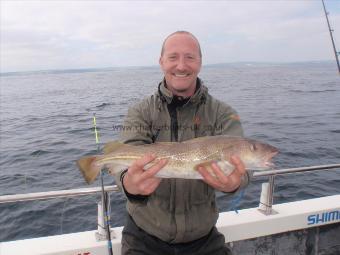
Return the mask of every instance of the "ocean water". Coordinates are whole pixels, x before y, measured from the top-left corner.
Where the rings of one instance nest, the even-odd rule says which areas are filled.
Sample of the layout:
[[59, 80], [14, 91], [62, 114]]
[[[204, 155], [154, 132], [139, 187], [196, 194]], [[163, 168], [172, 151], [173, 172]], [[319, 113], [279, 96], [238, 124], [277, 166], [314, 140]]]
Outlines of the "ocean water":
[[[162, 78], [162, 74], [157, 66], [140, 68], [117, 68], [98, 70], [75, 70], [4, 74], [0, 78], [1, 85], [0, 118], [1, 122], [0, 145], [0, 195], [46, 191], [88, 187], [77, 168], [75, 162], [80, 156], [97, 153], [92, 124], [92, 115], [96, 113], [101, 145], [117, 138], [118, 132], [112, 126], [121, 124], [128, 107], [153, 92]], [[277, 168], [282, 168], [340, 163], [340, 78], [333, 63], [318, 63], [276, 64], [231, 64], [207, 66], [203, 67], [200, 77], [203, 79], [211, 94], [234, 107], [240, 115], [246, 136], [272, 144], [281, 150], [275, 161]], [[5, 241], [97, 229], [97, 208], [96, 203], [100, 197], [96, 195], [86, 197], [0, 204], [0, 241]], [[335, 170], [319, 171], [276, 177], [274, 204], [336, 194], [340, 193], [340, 169]], [[113, 193], [111, 197], [111, 226], [119, 226], [124, 223], [125, 211], [125, 200], [121, 193]], [[257, 207], [259, 201], [261, 185], [267, 178], [254, 179], [247, 189], [239, 208]], [[221, 193], [217, 193], [220, 211], [230, 210], [230, 201]], [[111, 176], [105, 175], [105, 184], [113, 184], [114, 180]], [[90, 186], [100, 186], [98, 180]]]

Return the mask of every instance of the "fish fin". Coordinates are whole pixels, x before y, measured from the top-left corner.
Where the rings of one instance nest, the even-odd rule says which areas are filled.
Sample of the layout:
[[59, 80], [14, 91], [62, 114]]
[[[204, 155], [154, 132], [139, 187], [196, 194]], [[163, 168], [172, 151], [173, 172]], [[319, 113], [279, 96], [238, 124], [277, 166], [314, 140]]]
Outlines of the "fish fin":
[[118, 141], [111, 141], [113, 142], [109, 142], [105, 144], [103, 150], [104, 154], [108, 154], [111, 153], [119, 148], [123, 146], [128, 146], [128, 145]]
[[219, 161], [206, 161], [202, 163], [195, 165], [194, 168], [196, 170], [198, 170], [199, 167], [203, 167], [207, 169], [213, 176], [215, 175], [212, 169], [211, 165], [212, 163], [216, 163], [218, 166], [223, 172], [226, 176], [230, 175], [233, 171], [234, 170], [234, 166], [232, 165], [227, 161], [221, 160], [217, 160]]
[[96, 161], [96, 156], [87, 156], [89, 157], [84, 157], [78, 160], [77, 163], [78, 167], [83, 175], [84, 178], [88, 184], [91, 184], [96, 178], [99, 173], [101, 168], [95, 164], [94, 163], [95, 159]]
[[228, 176], [233, 172], [235, 168], [234, 165], [230, 164], [228, 161], [222, 160], [220, 161], [218, 161], [217, 164], [226, 176]]
[[195, 143], [207, 140], [208, 139], [212, 137], [210, 136], [202, 136], [204, 137], [199, 137], [192, 139], [180, 142], [184, 144], [191, 143]]
[[115, 174], [120, 172], [124, 169], [126, 169], [130, 166], [122, 164], [115, 164], [113, 165], [108, 165], [107, 168], [108, 172], [112, 175], [114, 176]]
[[202, 167], [204, 168], [211, 169], [211, 164], [216, 161], [207, 161], [200, 163], [194, 166], [194, 168], [197, 172], [198, 168]]
[[158, 145], [156, 144], [162, 145], [166, 145], [171, 146], [169, 145], [173, 145], [177, 142], [158, 142], [154, 143], [154, 144]]

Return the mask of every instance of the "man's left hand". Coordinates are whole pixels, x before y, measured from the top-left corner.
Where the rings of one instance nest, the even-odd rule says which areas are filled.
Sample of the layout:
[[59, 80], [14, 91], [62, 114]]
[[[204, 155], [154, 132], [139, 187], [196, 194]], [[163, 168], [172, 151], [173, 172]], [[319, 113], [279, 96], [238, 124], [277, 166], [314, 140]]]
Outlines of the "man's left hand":
[[225, 175], [221, 169], [217, 164], [218, 163], [213, 163], [211, 164], [211, 168], [215, 175], [210, 174], [207, 168], [203, 167], [202, 166], [198, 168], [198, 172], [203, 176], [203, 181], [205, 182], [214, 188], [220, 191], [225, 192], [232, 192], [236, 190], [240, 185], [242, 180], [241, 178], [246, 174], [246, 170], [244, 165], [240, 158], [236, 156], [232, 156], [231, 158], [231, 162], [234, 166], [235, 168], [231, 174], [227, 176]]

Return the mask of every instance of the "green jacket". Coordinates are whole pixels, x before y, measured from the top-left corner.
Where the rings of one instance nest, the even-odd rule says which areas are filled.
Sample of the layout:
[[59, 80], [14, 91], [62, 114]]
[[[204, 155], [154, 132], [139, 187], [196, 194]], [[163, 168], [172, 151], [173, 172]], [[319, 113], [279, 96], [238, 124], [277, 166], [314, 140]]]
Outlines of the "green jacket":
[[[203, 85], [200, 79], [197, 79], [198, 88], [188, 102], [175, 110], [175, 114], [169, 113], [168, 105], [172, 100], [172, 93], [166, 88], [164, 81], [160, 83], [157, 91], [152, 95], [129, 109], [123, 125], [123, 130], [121, 134], [121, 140], [125, 143], [137, 145], [148, 143], [176, 141], [183, 141], [197, 137], [218, 135], [225, 134], [237, 136], [243, 136], [242, 127], [236, 112], [229, 106], [217, 100], [210, 95], [207, 88]], [[218, 216], [218, 209], [216, 205], [214, 189], [201, 180], [171, 179], [163, 179], [156, 191], [145, 199], [127, 199], [127, 210], [137, 225], [148, 233], [170, 243], [182, 243], [192, 241], [207, 235], [216, 223]], [[116, 175], [117, 184], [121, 187], [120, 174]], [[174, 129], [174, 124], [177, 120], [177, 130]]]

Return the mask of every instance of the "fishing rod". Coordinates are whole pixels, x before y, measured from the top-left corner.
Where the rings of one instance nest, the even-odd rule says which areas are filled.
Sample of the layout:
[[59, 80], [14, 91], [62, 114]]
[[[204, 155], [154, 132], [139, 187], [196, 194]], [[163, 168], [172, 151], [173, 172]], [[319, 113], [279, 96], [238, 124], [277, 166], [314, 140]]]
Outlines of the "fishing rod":
[[[108, 244], [108, 249], [109, 255], [113, 255], [112, 249], [111, 234], [110, 224], [109, 220], [110, 216], [108, 210], [108, 197], [107, 192], [104, 191], [103, 171], [101, 168], [100, 172], [102, 201], [102, 208], [103, 212], [104, 222]], [[94, 112], [93, 117], [93, 121], [95, 136], [97, 147], [98, 154], [100, 151], [99, 138], [97, 129], [96, 124], [96, 117]]]
[[334, 38], [333, 39], [333, 34], [334, 30], [333, 29], [332, 30], [329, 22], [328, 15], [329, 14], [326, 10], [326, 9], [325, 5], [324, 0], [322, 0], [323, 7], [325, 15], [327, 22], [330, 35], [333, 47], [334, 53], [335, 56], [338, 69], [338, 73], [340, 74], [340, 67], [338, 55], [340, 54], [340, 52], [337, 52], [335, 45]]

